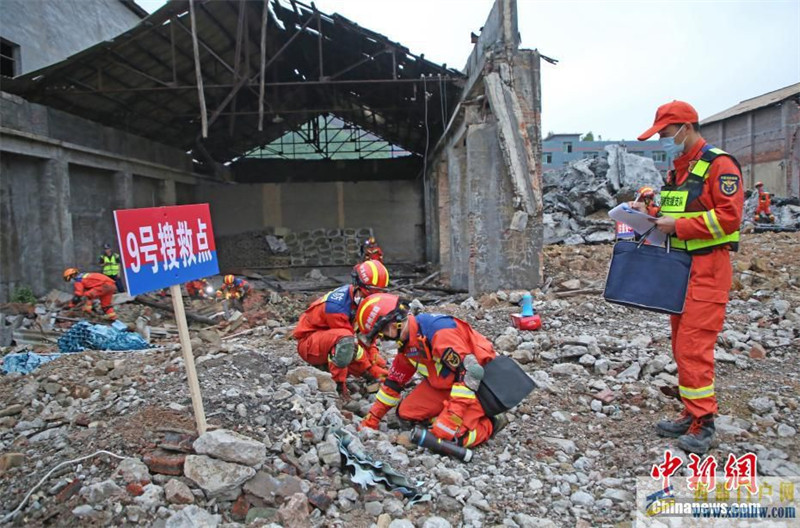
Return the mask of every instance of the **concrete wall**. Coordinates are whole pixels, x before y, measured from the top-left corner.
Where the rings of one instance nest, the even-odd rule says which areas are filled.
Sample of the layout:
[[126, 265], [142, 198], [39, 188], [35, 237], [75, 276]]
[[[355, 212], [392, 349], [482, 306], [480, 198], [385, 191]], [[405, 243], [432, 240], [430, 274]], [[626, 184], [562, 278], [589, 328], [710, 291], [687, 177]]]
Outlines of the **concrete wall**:
[[761, 108], [723, 120], [701, 126], [701, 133], [710, 143], [723, 149], [735, 156], [742, 166], [745, 188], [752, 188], [756, 181], [763, 181], [767, 190], [778, 196], [800, 196], [800, 140], [798, 136], [800, 128], [800, 107], [790, 99], [779, 104]]
[[416, 181], [402, 180], [356, 182], [253, 184], [203, 184], [198, 187], [198, 197], [201, 202], [209, 202], [216, 236], [230, 235], [273, 227], [285, 227], [295, 232], [323, 228], [372, 228], [385, 253], [387, 262], [423, 262], [425, 254], [422, 184]]
[[39, 69], [64, 59], [102, 41], [111, 39], [136, 25], [142, 19], [118, 0], [0, 0], [0, 10], [2, 18], [0, 22], [0, 36], [19, 46], [19, 75]]
[[469, 78], [450, 126], [431, 154], [426, 179], [430, 188], [426, 217], [431, 219], [426, 231], [429, 247], [439, 247], [439, 253], [428, 255], [441, 265], [443, 279], [456, 288], [465, 289], [474, 294], [502, 289], [535, 288], [541, 280], [543, 271], [542, 250], [543, 239], [541, 177], [542, 173], [540, 62], [538, 52], [518, 49], [516, 2], [512, 0], [497, 0], [470, 57], [466, 70]]
[[65, 267], [72, 266], [93, 270], [103, 243], [117, 241], [112, 215], [113, 209], [175, 204], [179, 200], [192, 202], [195, 194], [193, 189], [201, 178], [190, 172], [190, 161], [184, 152], [79, 118], [0, 92], [0, 302], [6, 301], [15, 288], [23, 285], [31, 287], [36, 295], [41, 295], [53, 288], [66, 289], [60, 275]]

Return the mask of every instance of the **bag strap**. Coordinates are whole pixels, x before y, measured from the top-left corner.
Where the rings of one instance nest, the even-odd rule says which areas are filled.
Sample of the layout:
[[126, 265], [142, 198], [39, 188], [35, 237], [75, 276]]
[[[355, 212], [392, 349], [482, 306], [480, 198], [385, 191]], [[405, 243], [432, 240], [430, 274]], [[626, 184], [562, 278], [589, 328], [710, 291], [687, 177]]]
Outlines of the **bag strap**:
[[[646, 241], [649, 234], [655, 230], [657, 226], [655, 224], [643, 234], [641, 240], [637, 244], [637, 249], [641, 247]], [[666, 240], [666, 252], [670, 254], [671, 248], [671, 237], [667, 235]]]

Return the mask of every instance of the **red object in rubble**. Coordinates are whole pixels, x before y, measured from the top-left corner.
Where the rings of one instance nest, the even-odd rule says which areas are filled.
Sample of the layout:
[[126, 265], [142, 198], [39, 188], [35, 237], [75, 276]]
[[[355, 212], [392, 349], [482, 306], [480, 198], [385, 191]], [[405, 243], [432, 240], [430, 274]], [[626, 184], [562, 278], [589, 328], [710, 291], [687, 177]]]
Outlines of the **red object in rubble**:
[[535, 314], [531, 316], [523, 316], [520, 314], [509, 314], [514, 327], [520, 330], [534, 331], [540, 329], [542, 325], [541, 319], [539, 315]]

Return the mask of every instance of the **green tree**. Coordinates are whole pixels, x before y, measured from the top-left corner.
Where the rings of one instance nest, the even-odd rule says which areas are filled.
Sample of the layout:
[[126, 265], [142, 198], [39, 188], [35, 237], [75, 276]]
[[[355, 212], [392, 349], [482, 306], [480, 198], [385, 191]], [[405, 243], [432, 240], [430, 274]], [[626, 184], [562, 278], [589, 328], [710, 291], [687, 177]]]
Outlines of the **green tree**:
[[590, 131], [583, 136], [582, 141], [594, 141], [594, 136], [592, 132]]

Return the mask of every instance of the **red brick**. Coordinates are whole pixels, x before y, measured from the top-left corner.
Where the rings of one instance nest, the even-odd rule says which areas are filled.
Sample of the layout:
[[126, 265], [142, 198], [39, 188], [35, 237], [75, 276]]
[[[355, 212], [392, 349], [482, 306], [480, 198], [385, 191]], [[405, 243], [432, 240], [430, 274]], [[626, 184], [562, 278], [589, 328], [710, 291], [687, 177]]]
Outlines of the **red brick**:
[[78, 479], [74, 479], [63, 489], [60, 491], [56, 497], [57, 502], [62, 503], [68, 501], [72, 497], [78, 493], [82, 487], [82, 482]]
[[152, 473], [179, 476], [183, 475], [183, 468], [186, 456], [185, 454], [173, 453], [165, 451], [160, 448], [147, 454], [143, 457], [143, 461]]
[[241, 521], [245, 519], [250, 508], [249, 502], [243, 493], [239, 497], [234, 504], [231, 511], [231, 515], [234, 520]]
[[135, 482], [127, 484], [126, 489], [131, 495], [136, 496], [141, 496], [144, 492], [142, 484]]
[[332, 505], [333, 499], [326, 494], [323, 490], [313, 489], [307, 494], [308, 502], [320, 510], [324, 512]]

